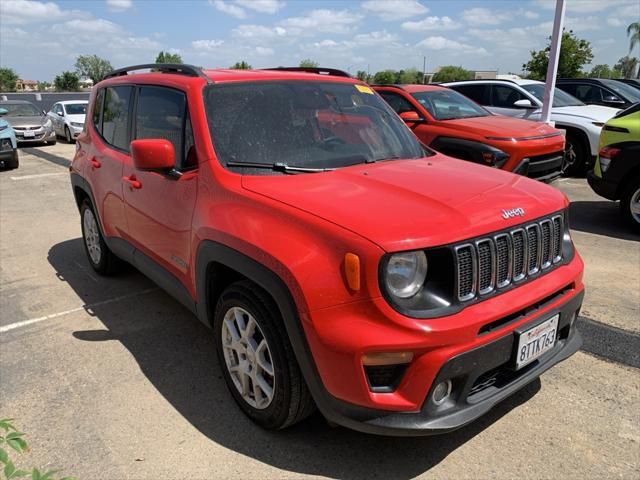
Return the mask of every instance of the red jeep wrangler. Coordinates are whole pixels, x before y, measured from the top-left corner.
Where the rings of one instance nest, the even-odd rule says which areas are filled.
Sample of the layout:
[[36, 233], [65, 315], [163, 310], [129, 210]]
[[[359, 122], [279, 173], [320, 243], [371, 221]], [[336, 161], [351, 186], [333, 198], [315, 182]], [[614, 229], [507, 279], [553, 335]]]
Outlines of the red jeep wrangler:
[[89, 262], [98, 273], [113, 273], [121, 259], [139, 268], [213, 329], [218, 355], [228, 388], [243, 411], [265, 428], [283, 428], [304, 418], [317, 406], [329, 421], [366, 432], [411, 435], [445, 432], [467, 424], [577, 350], [582, 342], [574, 324], [583, 299], [582, 264], [569, 235], [566, 199], [558, 190], [524, 177], [440, 155], [421, 146], [402, 120], [370, 87], [340, 71], [328, 69], [202, 70], [189, 65], [141, 65], [114, 71], [92, 90], [85, 131], [79, 136], [70, 174]]

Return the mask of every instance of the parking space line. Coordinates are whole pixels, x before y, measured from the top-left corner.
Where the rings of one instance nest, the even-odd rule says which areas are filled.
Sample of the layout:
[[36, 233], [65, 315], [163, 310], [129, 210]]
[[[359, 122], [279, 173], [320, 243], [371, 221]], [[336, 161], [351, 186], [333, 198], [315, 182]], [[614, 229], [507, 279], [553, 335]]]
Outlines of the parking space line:
[[108, 299], [103, 301], [90, 304], [63, 311], [41, 317], [25, 320], [2, 326], [0, 326], [0, 333], [4, 333], [15, 329], [63, 316], [83, 310], [87, 311], [93, 308], [132, 298], [147, 294], [159, 290], [159, 287], [147, 289], [141, 291]]
[[66, 172], [57, 172], [53, 173], [45, 173], [28, 175], [20, 176], [13, 176], [9, 178], [12, 180], [25, 180], [29, 179], [45, 177], [54, 176], [68, 175], [68, 173]]

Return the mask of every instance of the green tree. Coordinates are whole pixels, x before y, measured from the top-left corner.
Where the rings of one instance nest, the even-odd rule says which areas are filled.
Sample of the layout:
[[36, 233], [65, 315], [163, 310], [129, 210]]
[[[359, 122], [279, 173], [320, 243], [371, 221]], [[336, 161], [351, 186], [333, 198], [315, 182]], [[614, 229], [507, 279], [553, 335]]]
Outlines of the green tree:
[[474, 75], [472, 71], [467, 70], [460, 66], [454, 66], [450, 65], [441, 67], [439, 71], [435, 73], [432, 79], [433, 82], [446, 82], [451, 81], [470, 80], [474, 79]]
[[70, 92], [79, 90], [79, 77], [76, 73], [68, 71], [64, 71], [59, 75], [55, 77], [54, 81], [55, 89], [58, 91]]
[[[582, 76], [582, 70], [583, 66], [590, 63], [593, 58], [591, 44], [586, 40], [577, 38], [572, 31], [564, 31], [562, 35], [557, 75], [561, 78], [574, 78]], [[550, 45], [551, 37], [549, 37], [549, 44], [545, 49], [537, 51], [531, 51], [531, 59], [525, 64], [523, 64], [523, 68], [529, 72], [528, 78], [545, 81], [549, 57]]]
[[611, 69], [608, 64], [600, 64], [594, 66], [590, 72], [586, 76], [593, 78], [620, 78], [621, 74], [620, 70], [615, 68]]
[[173, 53], [161, 51], [157, 56], [154, 63], [170, 63], [179, 64], [184, 63], [180, 55], [176, 53]]
[[638, 66], [638, 59], [634, 57], [626, 56], [621, 58], [620, 58], [614, 67], [615, 70], [619, 70], [623, 78], [633, 78], [634, 75]]
[[304, 59], [300, 62], [299, 67], [310, 68], [316, 68], [319, 66], [318, 62], [316, 62], [310, 59]]
[[75, 65], [76, 71], [79, 76], [90, 78], [93, 82], [94, 85], [103, 79], [105, 75], [114, 70], [110, 62], [95, 55], [81, 55], [77, 57]]
[[370, 77], [372, 77], [365, 71], [357, 71], [356, 76], [359, 80], [369, 83], [371, 79]]
[[640, 22], [634, 22], [629, 24], [626, 30], [627, 34], [629, 38], [629, 53], [631, 53], [636, 44], [640, 45]]
[[46, 91], [50, 86], [51, 88], [51, 83], [46, 81], [38, 81], [38, 90], [42, 92], [42, 91]]
[[247, 70], [252, 69], [252, 66], [246, 62], [244, 61], [239, 61], [241, 62], [237, 62], [229, 68], [232, 69]]
[[374, 76], [372, 81], [376, 84], [392, 84], [396, 81], [396, 77], [397, 73], [393, 70], [385, 70], [378, 72]]
[[9, 68], [0, 68], [0, 92], [11, 92], [15, 91], [16, 87], [16, 83], [19, 78], [17, 74], [13, 69]]
[[422, 72], [417, 70], [416, 68], [410, 68], [408, 69], [400, 71], [397, 80], [398, 83], [403, 84], [422, 84]]

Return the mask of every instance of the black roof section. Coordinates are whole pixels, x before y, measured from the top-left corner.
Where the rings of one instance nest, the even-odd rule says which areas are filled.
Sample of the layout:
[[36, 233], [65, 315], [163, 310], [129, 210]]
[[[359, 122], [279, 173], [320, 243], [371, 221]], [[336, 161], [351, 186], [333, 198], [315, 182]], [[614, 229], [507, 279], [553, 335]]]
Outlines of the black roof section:
[[167, 73], [198, 77], [206, 79], [208, 83], [214, 83], [208, 76], [204, 74], [201, 68], [187, 64], [173, 64], [166, 63], [162, 64], [144, 64], [126, 67], [114, 70], [106, 75], [104, 79], [127, 75], [132, 71], [150, 69], [163, 73]]
[[274, 67], [272, 68], [267, 68], [262, 70], [275, 71], [280, 71], [303, 72], [312, 73], [322, 75], [338, 76], [341, 77], [352, 78], [350, 74], [342, 70], [332, 68], [316, 67]]

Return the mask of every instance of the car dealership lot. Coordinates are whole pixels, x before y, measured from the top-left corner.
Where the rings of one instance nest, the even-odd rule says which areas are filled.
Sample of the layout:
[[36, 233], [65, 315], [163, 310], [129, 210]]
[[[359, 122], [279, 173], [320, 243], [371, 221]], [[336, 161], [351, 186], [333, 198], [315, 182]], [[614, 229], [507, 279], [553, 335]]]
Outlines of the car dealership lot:
[[617, 205], [593, 195], [584, 179], [566, 179], [554, 183], [572, 199], [571, 218], [574, 240], [585, 260], [586, 297], [581, 319], [585, 348], [475, 423], [448, 436], [425, 438], [383, 438], [329, 427], [318, 415], [285, 432], [266, 432], [253, 425], [234, 404], [221, 377], [208, 330], [153, 283], [132, 270], [113, 278], [100, 278], [89, 268], [82, 246], [78, 213], [70, 189], [67, 167], [75, 147], [60, 142], [56, 145], [21, 149], [21, 168], [0, 173], [0, 417], [13, 417], [33, 447], [25, 463], [56, 468], [80, 478], [298, 478], [305, 475], [339, 478], [409, 478], [420, 476], [439, 478], [569, 478], [637, 478], [640, 474], [640, 241], [624, 226], [618, 216]]

